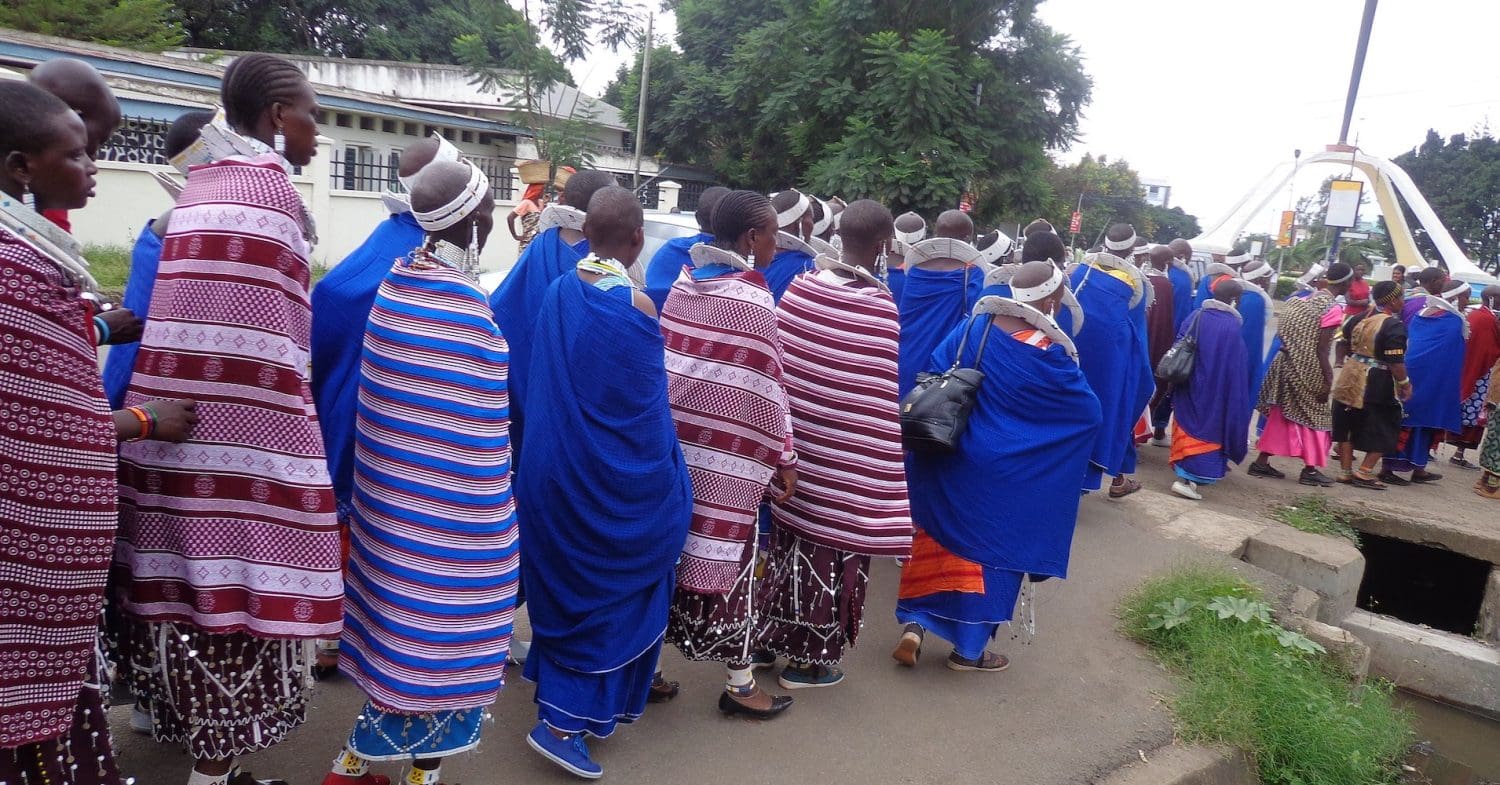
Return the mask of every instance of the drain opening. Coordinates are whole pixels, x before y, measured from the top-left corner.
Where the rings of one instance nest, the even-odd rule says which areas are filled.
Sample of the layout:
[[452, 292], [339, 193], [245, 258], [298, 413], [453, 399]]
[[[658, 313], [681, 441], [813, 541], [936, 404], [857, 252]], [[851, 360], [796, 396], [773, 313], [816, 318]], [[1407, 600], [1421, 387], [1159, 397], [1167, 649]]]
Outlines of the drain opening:
[[1362, 533], [1360, 549], [1367, 560], [1357, 602], [1358, 608], [1394, 617], [1401, 620], [1467, 636], [1474, 634], [1491, 565], [1487, 562], [1444, 549], [1366, 533]]

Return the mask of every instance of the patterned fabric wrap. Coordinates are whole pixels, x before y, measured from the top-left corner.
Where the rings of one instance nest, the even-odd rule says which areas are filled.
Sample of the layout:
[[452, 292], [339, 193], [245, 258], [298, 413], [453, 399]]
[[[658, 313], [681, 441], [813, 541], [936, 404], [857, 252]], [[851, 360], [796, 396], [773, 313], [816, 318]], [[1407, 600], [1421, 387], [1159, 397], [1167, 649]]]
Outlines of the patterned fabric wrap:
[[428, 262], [402, 260], [391, 269], [376, 295], [364, 344], [356, 431], [354, 511], [342, 659], [357, 682], [379, 708], [412, 714], [489, 706], [501, 689], [512, 626], [519, 566], [508, 435], [507, 348], [479, 287], [456, 269]]
[[775, 522], [820, 545], [867, 556], [906, 556], [910, 551], [912, 528], [903, 461], [897, 386], [899, 324], [895, 305], [888, 295], [873, 286], [848, 287], [831, 270], [797, 277], [778, 305], [786, 390], [790, 402], [795, 446], [798, 456], [797, 492], [788, 502], [772, 504]]
[[[1372, 366], [1352, 358], [1341, 367], [1332, 389], [1333, 400], [1355, 409], [1364, 408], [1368, 379]], [[1351, 354], [1367, 358], [1374, 357], [1376, 352], [1375, 343], [1381, 329], [1386, 320], [1394, 317], [1384, 313], [1374, 313], [1356, 325], [1349, 341]]]
[[678, 571], [679, 586], [697, 592], [720, 594], [729, 592], [740, 570], [743, 554], [756, 530], [756, 512], [790, 437], [790, 416], [783, 382], [782, 354], [773, 302], [759, 272], [734, 272], [704, 280], [682, 275], [669, 294], [660, 322], [666, 348], [669, 400], [694, 492], [693, 516]]
[[1319, 336], [1324, 317], [1334, 306], [1333, 295], [1321, 290], [1309, 298], [1288, 300], [1278, 316], [1278, 334], [1281, 349], [1272, 357], [1258, 395], [1257, 409], [1265, 414], [1274, 406], [1281, 406], [1283, 417], [1292, 422], [1322, 431], [1330, 431], [1332, 427], [1330, 409], [1326, 399], [1320, 395], [1324, 381], [1322, 364], [1318, 354]]
[[199, 422], [185, 444], [144, 441], [121, 446], [120, 535], [115, 558], [124, 571], [124, 608], [140, 620], [189, 622], [207, 633], [246, 631], [265, 638], [308, 638], [336, 636], [341, 624], [343, 591], [335, 504], [308, 380], [310, 313], [308, 295], [309, 269], [300, 198], [287, 176], [271, 158], [229, 160], [194, 168], [173, 215], [126, 405], [157, 398], [191, 398], [198, 402]]
[[99, 376], [89, 306], [58, 266], [16, 236], [0, 228], [0, 384], [4, 405], [0, 407], [0, 594], [0, 749], [63, 738], [72, 724], [94, 652], [116, 520], [115, 458], [116, 434]]

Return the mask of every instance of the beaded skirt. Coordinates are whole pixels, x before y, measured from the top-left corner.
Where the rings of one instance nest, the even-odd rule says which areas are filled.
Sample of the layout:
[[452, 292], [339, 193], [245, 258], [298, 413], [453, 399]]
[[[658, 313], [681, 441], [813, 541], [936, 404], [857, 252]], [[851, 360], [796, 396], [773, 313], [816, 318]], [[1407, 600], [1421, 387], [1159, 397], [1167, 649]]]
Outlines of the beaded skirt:
[[113, 755], [104, 695], [98, 686], [85, 684], [80, 692], [78, 705], [68, 734], [60, 738], [0, 750], [0, 785], [121, 785], [121, 778]]
[[758, 548], [754, 537], [750, 546], [745, 549], [737, 578], [728, 592], [723, 594], [700, 593], [678, 586], [670, 609], [666, 640], [677, 648], [685, 658], [696, 661], [743, 662], [762, 648], [757, 639], [760, 626], [758, 613], [764, 592], [762, 580], [756, 576], [754, 567]]
[[491, 717], [487, 707], [410, 714], [387, 711], [367, 702], [354, 724], [348, 743], [349, 748], [362, 758], [372, 761], [400, 761], [444, 757], [474, 749], [479, 743], [483, 722]]
[[762, 642], [769, 651], [799, 663], [813, 663], [830, 666], [838, 664], [855, 641], [862, 624], [870, 557], [813, 543], [784, 528], [776, 527], [772, 535], [766, 574]]

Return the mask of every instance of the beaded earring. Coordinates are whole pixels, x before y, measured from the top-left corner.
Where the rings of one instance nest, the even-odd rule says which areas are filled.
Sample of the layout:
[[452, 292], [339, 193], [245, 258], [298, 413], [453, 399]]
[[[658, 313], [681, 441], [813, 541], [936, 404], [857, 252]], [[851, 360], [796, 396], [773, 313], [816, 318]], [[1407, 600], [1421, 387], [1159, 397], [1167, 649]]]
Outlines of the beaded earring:
[[23, 183], [22, 203], [26, 208], [36, 210], [36, 203], [35, 194], [29, 189], [29, 183]]
[[286, 150], [286, 142], [285, 137], [282, 131], [279, 128], [275, 133], [273, 139], [273, 148], [278, 155], [284, 155]]

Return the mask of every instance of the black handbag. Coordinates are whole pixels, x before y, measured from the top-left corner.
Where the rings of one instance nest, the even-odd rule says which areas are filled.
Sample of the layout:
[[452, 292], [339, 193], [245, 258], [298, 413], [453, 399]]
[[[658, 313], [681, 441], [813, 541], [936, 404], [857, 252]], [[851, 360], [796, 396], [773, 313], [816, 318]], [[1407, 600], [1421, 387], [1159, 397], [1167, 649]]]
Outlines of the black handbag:
[[985, 376], [978, 368], [991, 330], [985, 329], [972, 367], [961, 367], [967, 340], [976, 319], [990, 320], [989, 314], [976, 314], [967, 321], [952, 367], [942, 373], [919, 373], [912, 388], [901, 402], [901, 424], [903, 445], [909, 450], [932, 453], [947, 453], [956, 450], [960, 438], [966, 429], [969, 417], [976, 403], [979, 388]]
[[1195, 366], [1198, 352], [1198, 340], [1197, 333], [1202, 310], [1194, 314], [1190, 330], [1177, 340], [1162, 357], [1155, 370], [1156, 379], [1169, 385], [1185, 384], [1191, 376]]

